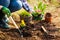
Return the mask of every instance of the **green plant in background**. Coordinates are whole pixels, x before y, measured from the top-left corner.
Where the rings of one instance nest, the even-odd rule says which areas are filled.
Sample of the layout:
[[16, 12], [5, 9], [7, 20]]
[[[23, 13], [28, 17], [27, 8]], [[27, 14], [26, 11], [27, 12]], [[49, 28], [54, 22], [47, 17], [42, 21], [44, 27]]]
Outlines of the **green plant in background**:
[[[41, 2], [39, 2], [37, 6], [34, 6], [34, 10], [38, 10], [38, 12], [36, 12], [36, 11], [32, 13], [32, 14], [34, 18], [34, 19], [38, 20], [42, 20], [44, 13], [45, 10], [47, 5]], [[40, 10], [40, 11], [39, 12], [39, 10]]]
[[60, 6], [59, 2], [60, 3], [59, 1], [58, 3], [58, 0], [51, 0], [51, 3], [57, 7]]
[[29, 2], [30, 2], [30, 0], [26, 0]]

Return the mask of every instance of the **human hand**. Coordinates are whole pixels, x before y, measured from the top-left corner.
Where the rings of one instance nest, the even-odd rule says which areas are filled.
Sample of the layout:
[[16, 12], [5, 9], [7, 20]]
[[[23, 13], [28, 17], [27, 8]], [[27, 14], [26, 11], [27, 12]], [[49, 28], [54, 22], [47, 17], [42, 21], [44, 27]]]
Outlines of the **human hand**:
[[1, 11], [9, 17], [11, 14], [10, 10], [7, 8], [3, 6], [1, 10], [3, 10]]

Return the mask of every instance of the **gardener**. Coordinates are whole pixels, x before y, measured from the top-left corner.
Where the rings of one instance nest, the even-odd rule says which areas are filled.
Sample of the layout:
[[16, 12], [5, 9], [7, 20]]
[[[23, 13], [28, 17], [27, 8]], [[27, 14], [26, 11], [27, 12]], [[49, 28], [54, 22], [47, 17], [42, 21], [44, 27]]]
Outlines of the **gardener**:
[[9, 9], [13, 12], [19, 10], [23, 7], [26, 11], [31, 12], [32, 11], [28, 4], [26, 0], [9, 0], [11, 1], [9, 7]]
[[[2, 6], [0, 6], [0, 26], [4, 28], [9, 28], [8, 24], [7, 24], [7, 18], [5, 17], [5, 14], [7, 14], [7, 16], [9, 17], [10, 14], [10, 11], [12, 12], [14, 12], [20, 9], [23, 7], [26, 11], [28, 11], [28, 12], [32, 12], [31, 8], [29, 7], [29, 5], [28, 5], [26, 0], [0, 0], [0, 5], [2, 5]], [[10, 8], [8, 9], [8, 8]], [[10, 9], [10, 10], [9, 10]]]
[[[5, 28], [10, 28], [8, 26], [6, 17], [8, 17], [9, 17], [11, 12], [10, 11], [9, 9], [5, 7], [0, 5], [0, 27]], [[7, 15], [8, 16], [6, 16], [6, 15]]]

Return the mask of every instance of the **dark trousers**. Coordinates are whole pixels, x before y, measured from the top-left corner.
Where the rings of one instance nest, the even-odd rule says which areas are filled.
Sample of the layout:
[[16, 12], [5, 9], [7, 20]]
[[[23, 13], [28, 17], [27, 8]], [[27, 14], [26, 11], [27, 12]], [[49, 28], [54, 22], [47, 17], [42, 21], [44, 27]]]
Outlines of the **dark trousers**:
[[0, 27], [2, 27], [7, 24], [6, 23], [7, 18], [6, 18], [4, 13], [0, 10]]
[[0, 22], [5, 16], [5, 15], [2, 11], [1, 9], [0, 11]]

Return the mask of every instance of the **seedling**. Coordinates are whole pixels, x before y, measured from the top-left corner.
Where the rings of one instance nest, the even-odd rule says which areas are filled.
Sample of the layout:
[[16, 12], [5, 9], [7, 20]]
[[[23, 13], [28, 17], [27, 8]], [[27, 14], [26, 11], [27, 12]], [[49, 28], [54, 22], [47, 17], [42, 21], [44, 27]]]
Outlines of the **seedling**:
[[[33, 16], [35, 20], [42, 20], [44, 13], [44, 12], [46, 8], [46, 4], [44, 4], [41, 2], [39, 2], [37, 6], [34, 6], [34, 10], [38, 10], [38, 12], [36, 12], [36, 11], [32, 13]], [[40, 11], [39, 12], [39, 10], [40, 10]]]
[[23, 19], [22, 21], [21, 19], [20, 27], [21, 27], [23, 31], [23, 28], [25, 28], [26, 24]]
[[[21, 37], [23, 37], [23, 35], [21, 31], [20, 32], [19, 28], [11, 16], [10, 17], [10, 18], [12, 21], [14, 25], [18, 30], [20, 34]], [[7, 18], [8, 20], [10, 19], [8, 18]]]
[[27, 23], [25, 24], [29, 24], [30, 21], [32, 21], [32, 15], [28, 12], [24, 10], [19, 12], [22, 12], [19, 14], [22, 21], [22, 19]]

